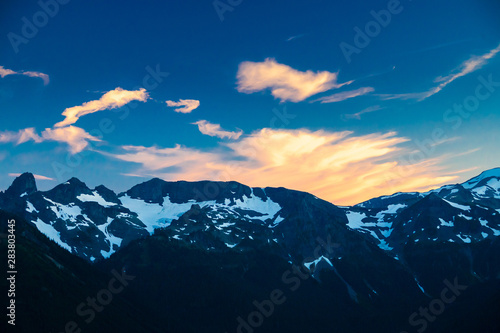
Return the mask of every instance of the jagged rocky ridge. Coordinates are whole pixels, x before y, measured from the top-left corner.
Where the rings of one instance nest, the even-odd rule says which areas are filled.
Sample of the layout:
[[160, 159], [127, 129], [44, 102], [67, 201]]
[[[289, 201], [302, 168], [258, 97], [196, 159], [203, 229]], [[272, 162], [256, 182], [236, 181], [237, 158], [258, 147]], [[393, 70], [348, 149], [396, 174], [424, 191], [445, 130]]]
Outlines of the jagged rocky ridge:
[[379, 242], [380, 247], [396, 255], [401, 251], [402, 247], [409, 242], [416, 243], [420, 241], [468, 243], [474, 243], [500, 236], [500, 167], [486, 171], [462, 184], [449, 185], [424, 193], [398, 193], [369, 200], [354, 206], [344, 208], [349, 221], [348, 226], [353, 229], [368, 233]]
[[253, 188], [234, 182], [170, 182], [154, 179], [135, 186], [123, 193], [117, 194], [102, 185], [90, 190], [83, 182], [74, 178], [47, 191], [38, 191], [33, 174], [27, 173], [20, 175], [4, 193], [0, 192], [0, 209], [16, 213], [35, 224], [39, 230], [67, 250], [89, 261], [106, 258], [131, 241], [152, 234], [157, 228], [166, 228], [173, 239], [196, 243], [211, 251], [232, 248], [245, 241], [275, 242], [292, 260], [310, 255], [317, 242], [316, 238], [329, 236], [351, 248], [345, 240], [358, 236], [349, 234], [348, 229], [357, 230], [360, 240], [368, 240], [397, 258], [406, 243], [423, 241], [473, 243], [500, 235], [500, 169], [492, 169], [462, 184], [448, 185], [426, 193], [399, 193], [372, 199], [351, 207], [338, 207], [307, 193], [279, 188]]

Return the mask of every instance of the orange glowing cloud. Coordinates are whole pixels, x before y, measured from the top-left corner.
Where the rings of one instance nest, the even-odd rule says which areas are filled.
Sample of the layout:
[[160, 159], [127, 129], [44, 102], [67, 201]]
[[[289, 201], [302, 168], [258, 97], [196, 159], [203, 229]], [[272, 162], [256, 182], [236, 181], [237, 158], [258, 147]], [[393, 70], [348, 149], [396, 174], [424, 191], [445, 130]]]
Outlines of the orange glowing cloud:
[[300, 102], [311, 96], [334, 88], [338, 88], [344, 85], [352, 83], [352, 81], [340, 84], [337, 83], [338, 73], [332, 73], [327, 71], [315, 72], [309, 70], [305, 72], [301, 72], [286, 65], [278, 63], [273, 59], [269, 58], [262, 62], [255, 62], [245, 61], [240, 64], [237, 75], [237, 91], [245, 93], [252, 93], [269, 89], [274, 97], [284, 101]]
[[65, 109], [62, 115], [66, 117], [64, 120], [54, 125], [56, 127], [64, 127], [76, 123], [79, 118], [85, 115], [104, 110], [118, 108], [123, 106], [134, 100], [146, 102], [149, 96], [145, 89], [143, 88], [133, 91], [128, 91], [119, 87], [104, 94], [100, 99], [84, 103], [81, 105]]
[[379, 133], [357, 136], [348, 131], [342, 132], [312, 131], [305, 129], [294, 130], [262, 129], [238, 140], [228, 143], [222, 143], [220, 147], [206, 151], [180, 146], [165, 148], [134, 146], [124, 146], [122, 154], [105, 154], [121, 160], [137, 163], [140, 167], [133, 171], [134, 175], [154, 176], [169, 180], [213, 180], [224, 181], [235, 180], [251, 186], [260, 186], [285, 187], [309, 192], [339, 205], [355, 204], [373, 197], [401, 191], [425, 190], [437, 187], [458, 177], [455, 176], [443, 176], [439, 164], [443, 160], [439, 158], [429, 159], [407, 166], [397, 160], [409, 153], [399, 145], [409, 140], [392, 132], [383, 134]]

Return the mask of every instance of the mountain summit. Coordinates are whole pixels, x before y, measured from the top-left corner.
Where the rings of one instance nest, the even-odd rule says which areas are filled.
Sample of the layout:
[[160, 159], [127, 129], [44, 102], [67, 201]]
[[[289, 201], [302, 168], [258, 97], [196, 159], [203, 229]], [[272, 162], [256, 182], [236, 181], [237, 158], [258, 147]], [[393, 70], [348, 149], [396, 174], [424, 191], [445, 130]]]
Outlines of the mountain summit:
[[36, 182], [33, 173], [26, 172], [17, 177], [13, 182], [11, 186], [7, 189], [5, 193], [7, 196], [18, 197], [31, 194], [37, 191]]

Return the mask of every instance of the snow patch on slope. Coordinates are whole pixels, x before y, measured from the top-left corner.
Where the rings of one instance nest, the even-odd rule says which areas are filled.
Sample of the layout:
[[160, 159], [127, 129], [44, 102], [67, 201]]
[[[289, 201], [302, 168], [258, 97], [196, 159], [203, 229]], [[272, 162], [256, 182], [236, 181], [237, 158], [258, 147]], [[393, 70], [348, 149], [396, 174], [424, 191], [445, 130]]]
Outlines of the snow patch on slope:
[[441, 199], [443, 200], [449, 204], [453, 207], [458, 209], [466, 211], [470, 211], [471, 209], [471, 207], [469, 206], [462, 205], [449, 201], [445, 199]]
[[51, 225], [44, 222], [39, 218], [35, 221], [30, 221], [35, 224], [38, 230], [43, 234], [71, 253], [72, 252], [72, 248], [67, 244], [62, 241], [60, 237], [60, 233]]
[[57, 203], [45, 197], [43, 197], [45, 200], [51, 203], [50, 209], [56, 214], [57, 218], [73, 222], [77, 222], [77, 216], [81, 215], [82, 213], [81, 208], [71, 203], [68, 205]]
[[108, 251], [101, 250], [101, 255], [105, 258], [109, 258], [109, 256], [115, 252], [114, 247], [114, 245], [117, 245], [118, 249], [120, 247], [123, 240], [123, 239], [120, 238], [115, 236], [108, 231], [108, 227], [111, 223], [113, 220], [112, 218], [108, 217], [106, 223], [101, 225], [97, 226], [100, 231], [104, 234], [109, 244], [110, 250]]
[[108, 207], [116, 205], [116, 204], [111, 202], [107, 202], [97, 191], [93, 191], [93, 195], [86, 194], [82, 194], [78, 196], [77, 195], [77, 199], [83, 202], [95, 202], [104, 207]]
[[38, 209], [37, 211], [36, 209], [31, 202], [27, 201], [27, 206], [26, 211], [30, 213], [37, 212], [35, 213], [39, 213]]
[[253, 195], [253, 188], [250, 197], [245, 196], [241, 199], [235, 199], [235, 205], [239, 208], [243, 210], [248, 210], [257, 212], [263, 215], [259, 217], [254, 217], [246, 216], [249, 218], [255, 218], [264, 221], [268, 219], [272, 219], [281, 209], [281, 206], [277, 203], [268, 198], [267, 198], [266, 202], [259, 197]]
[[364, 225], [365, 224], [361, 221], [365, 218], [366, 218], [366, 214], [357, 212], [348, 211], [346, 214], [348, 221], [348, 227], [352, 229], [358, 229], [363, 227]]
[[[134, 199], [126, 194], [119, 198], [123, 206], [136, 213], [138, 217], [146, 226], [146, 229], [151, 235], [155, 228], [166, 227], [175, 219], [179, 218], [183, 214], [189, 210], [193, 204], [192, 202], [183, 203], [179, 204], [171, 202], [169, 196], [164, 197], [164, 201], [162, 205], [155, 203], [148, 203], [140, 199]], [[207, 201], [205, 202], [197, 202], [202, 207], [210, 203], [214, 204], [216, 201]]]

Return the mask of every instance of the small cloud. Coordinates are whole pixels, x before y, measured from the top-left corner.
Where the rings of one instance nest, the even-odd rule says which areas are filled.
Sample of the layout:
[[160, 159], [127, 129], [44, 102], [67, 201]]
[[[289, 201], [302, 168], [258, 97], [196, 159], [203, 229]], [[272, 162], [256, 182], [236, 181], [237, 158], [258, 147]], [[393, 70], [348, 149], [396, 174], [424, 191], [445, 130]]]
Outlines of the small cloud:
[[118, 108], [123, 106], [134, 100], [146, 102], [149, 96], [145, 89], [143, 88], [133, 91], [128, 91], [119, 87], [106, 93], [98, 100], [91, 101], [84, 103], [81, 105], [65, 109], [62, 115], [66, 117], [64, 120], [54, 125], [56, 127], [64, 127], [76, 123], [80, 117], [89, 114], [104, 110]]
[[49, 77], [48, 75], [43, 73], [30, 71], [27, 71], [22, 73], [23, 75], [31, 77], [40, 78], [43, 80], [45, 86], [46, 85], [49, 83]]
[[39, 136], [36, 132], [34, 128], [28, 128], [20, 130], [17, 132], [10, 131], [0, 132], [0, 143], [6, 143], [10, 142], [18, 145], [31, 140], [36, 143], [40, 143], [46, 141], [52, 141], [63, 142], [69, 145], [69, 149], [72, 154], [75, 154], [80, 152], [87, 147], [89, 141], [96, 141], [100, 142], [101, 140], [91, 135], [81, 128], [73, 126], [68, 126], [66, 127], [53, 129], [49, 128], [45, 129]]
[[315, 100], [317, 101], [321, 101], [321, 103], [329, 103], [340, 102], [349, 99], [368, 94], [374, 91], [374, 88], [370, 87], [363, 87], [358, 89], [349, 91], [342, 92], [338, 93]]
[[191, 112], [200, 106], [200, 101], [196, 100], [188, 99], [180, 99], [179, 102], [170, 101], [170, 100], [166, 101], [167, 105], [167, 106], [172, 107], [181, 107], [176, 109], [173, 111], [180, 113], [189, 113]]
[[482, 68], [488, 61], [490, 59], [500, 52], [500, 45], [483, 55], [479, 56], [473, 56], [461, 64], [458, 68], [448, 75], [438, 77], [433, 81], [440, 84], [432, 88], [427, 91], [415, 93], [391, 94], [381, 94], [379, 95], [383, 100], [401, 99], [403, 100], [414, 99], [418, 101], [422, 101], [438, 93], [448, 85], [457, 79]]
[[295, 35], [290, 37], [285, 40], [288, 42], [290, 42], [291, 41], [305, 36], [305, 34], [298, 34], [300, 35]]
[[70, 149], [69, 149], [72, 154], [76, 154], [80, 152], [84, 149], [89, 145], [89, 141], [101, 142], [101, 140], [91, 135], [81, 128], [74, 126], [66, 126], [68, 127], [56, 128], [53, 129], [49, 128], [45, 129], [42, 133], [42, 137], [46, 140], [62, 142], [69, 144]]
[[378, 111], [384, 109], [384, 108], [379, 105], [375, 105], [377, 106], [373, 106], [366, 108], [359, 112], [352, 114], [346, 114], [343, 116], [347, 119], [355, 119], [359, 120], [361, 119], [361, 115], [372, 112]]
[[445, 138], [441, 140], [434, 142], [431, 145], [431, 147], [439, 146], [440, 145], [449, 143], [454, 142], [455, 142], [461, 139], [462, 138], [457, 136], [455, 137]]
[[439, 44], [423, 48], [411, 51], [401, 54], [400, 55], [414, 54], [417, 53], [425, 52], [442, 48], [449, 46], [466, 42], [474, 41], [474, 39], [465, 39], [463, 40], [458, 40], [450, 42], [444, 43]]
[[205, 120], [201, 120], [194, 123], [191, 123], [197, 125], [200, 132], [206, 135], [212, 136], [214, 137], [218, 137], [222, 139], [226, 138], [236, 140], [243, 134], [243, 131], [241, 130], [237, 132], [232, 132], [223, 130], [219, 124], [214, 124], [209, 122]]
[[46, 74], [40, 72], [30, 71], [15, 71], [8, 69], [7, 69], [2, 66], [0, 66], [0, 77], [3, 78], [6, 76], [11, 75], [22, 75], [30, 77], [41, 78], [43, 81], [46, 86], [49, 82], [49, 76]]
[[35, 128], [25, 128], [27, 129], [22, 129], [16, 132], [8, 131], [0, 132], [0, 143], [6, 143], [11, 142], [17, 145], [24, 143], [30, 140], [32, 140], [37, 143], [44, 141], [39, 135], [35, 133]]
[[305, 72], [301, 72], [286, 65], [277, 63], [275, 59], [268, 58], [263, 62], [255, 62], [245, 61], [240, 64], [237, 75], [237, 91], [248, 94], [269, 89], [274, 97], [279, 99], [283, 102], [285, 101], [300, 102], [313, 95], [352, 83], [352, 81], [346, 82], [341, 84], [337, 83], [338, 73], [332, 73], [327, 71], [315, 72], [309, 70]]
[[[41, 175], [33, 174], [34, 178], [38, 180], [46, 180], [55, 181], [55, 179]], [[21, 173], [9, 173], [8, 175], [11, 177], [17, 177], [21, 175]]]
[[119, 174], [125, 176], [129, 177], [146, 178], [150, 178], [153, 176], [149, 175], [142, 175], [131, 173], [121, 173]]

